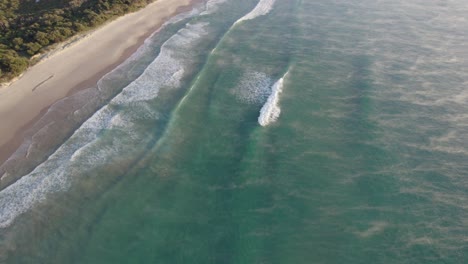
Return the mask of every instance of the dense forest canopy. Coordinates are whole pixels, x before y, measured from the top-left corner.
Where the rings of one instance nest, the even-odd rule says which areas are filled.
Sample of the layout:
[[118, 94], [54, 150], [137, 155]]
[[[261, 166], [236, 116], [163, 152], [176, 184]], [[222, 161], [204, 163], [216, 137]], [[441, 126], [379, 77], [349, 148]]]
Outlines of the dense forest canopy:
[[49, 46], [55, 43], [61, 42], [74, 35], [100, 25], [106, 21], [113, 18], [138, 9], [155, 0], [0, 0], [0, 81], [5, 81], [20, 74], [29, 66], [31, 57], [39, 53]]

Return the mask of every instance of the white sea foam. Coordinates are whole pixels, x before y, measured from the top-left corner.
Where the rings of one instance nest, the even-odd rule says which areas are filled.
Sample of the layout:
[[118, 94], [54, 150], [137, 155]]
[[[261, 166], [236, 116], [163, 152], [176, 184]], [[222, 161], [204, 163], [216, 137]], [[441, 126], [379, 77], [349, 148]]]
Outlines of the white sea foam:
[[[84, 166], [87, 170], [105, 163], [115, 154], [128, 152], [128, 146], [134, 146], [138, 144], [145, 144], [146, 140], [143, 135], [139, 135], [129, 124], [142, 118], [153, 119], [158, 118], [157, 114], [149, 108], [147, 101], [155, 98], [161, 89], [170, 89], [179, 86], [187, 67], [191, 65], [196, 55], [186, 51], [197, 45], [198, 41], [208, 33], [206, 29], [207, 23], [199, 22], [195, 24], [189, 24], [178, 32], [163, 44], [159, 55], [147, 68], [142, 75], [130, 84], [106, 106], [100, 109], [90, 118], [61, 146], [47, 160], [37, 167], [30, 173], [0, 192], [0, 228], [6, 228], [20, 215], [45, 199], [48, 194], [69, 189], [71, 179], [83, 172]], [[113, 130], [126, 136], [114, 138], [101, 139], [101, 134], [109, 130]], [[133, 114], [135, 110], [139, 115]]]
[[220, 5], [228, 0], [208, 0], [206, 4], [206, 11], [202, 12], [201, 15], [208, 15], [213, 13], [218, 10], [219, 6]]
[[260, 114], [258, 118], [258, 123], [262, 126], [266, 126], [276, 121], [279, 116], [280, 116], [281, 110], [279, 106], [279, 97], [282, 91], [284, 83], [284, 79], [288, 73], [287, 73], [281, 78], [272, 86], [271, 93], [266, 102], [260, 110]]
[[273, 80], [269, 77], [265, 73], [252, 71], [248, 71], [243, 77], [238, 86], [234, 87], [234, 93], [238, 99], [244, 102], [255, 104], [264, 104], [271, 92], [271, 87]]
[[143, 74], [128, 86], [117, 96], [112, 100], [111, 104], [124, 104], [128, 102], [143, 101], [147, 101], [156, 98], [161, 88], [168, 87], [177, 87], [184, 73], [184, 63], [192, 58], [192, 54], [180, 51], [184, 50], [207, 33], [205, 29], [207, 23], [199, 23], [188, 25], [171, 38], [161, 47], [161, 51], [159, 55], [147, 68]]
[[242, 22], [242, 21], [251, 20], [264, 15], [268, 14], [272, 9], [275, 2], [275, 0], [260, 0], [254, 9], [250, 12], [241, 18], [236, 21], [235, 24]]
[[167, 21], [157, 30], [154, 32], [145, 40], [143, 45], [137, 49], [138, 50], [134, 53], [121, 64], [105, 75], [98, 81], [98, 88], [102, 86], [103, 81], [105, 81], [112, 77], [120, 70], [121, 70], [130, 63], [140, 59], [142, 55], [148, 52], [151, 47], [151, 43], [153, 40], [154, 36], [169, 25], [174, 24], [193, 17], [200, 14], [201, 10], [200, 6], [195, 6], [191, 11], [178, 14]]

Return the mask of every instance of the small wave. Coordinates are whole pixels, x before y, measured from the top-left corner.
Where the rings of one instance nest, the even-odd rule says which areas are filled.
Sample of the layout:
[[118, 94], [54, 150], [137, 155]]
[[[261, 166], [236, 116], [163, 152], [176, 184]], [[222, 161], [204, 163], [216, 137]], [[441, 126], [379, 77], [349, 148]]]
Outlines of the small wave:
[[192, 59], [193, 55], [180, 52], [184, 50], [195, 41], [207, 34], [205, 28], [208, 23], [189, 24], [164, 43], [158, 56], [147, 68], [142, 75], [128, 86], [124, 88], [122, 92], [112, 100], [111, 104], [123, 104], [127, 102], [146, 101], [156, 98], [161, 88], [166, 87], [177, 87], [184, 74], [184, 64]]
[[[127, 153], [127, 156], [136, 156], [129, 153], [129, 146], [145, 145], [149, 139], [147, 135], [139, 134], [133, 127], [132, 122], [144, 119], [158, 119], [158, 114], [146, 103], [156, 97], [160, 89], [169, 88], [177, 88], [195, 60], [197, 55], [186, 51], [191, 50], [210, 32], [206, 29], [209, 24], [205, 22], [196, 22], [188, 24], [165, 42], [162, 46], [158, 56], [145, 70], [139, 77], [125, 88], [105, 106], [96, 112], [76, 130], [68, 140], [63, 144], [45, 161], [38, 166], [34, 170], [0, 192], [0, 229], [9, 227], [15, 220], [19, 216], [45, 200], [49, 194], [65, 191], [70, 188], [72, 179], [83, 175], [84, 171], [108, 162], [110, 158], [114, 158], [119, 153]], [[103, 81], [109, 79], [125, 70], [125, 65], [142, 57], [149, 48], [151, 36], [145, 43], [134, 55], [121, 65], [105, 76], [98, 82], [99, 92], [104, 92]], [[178, 16], [167, 22], [168, 24], [177, 22], [199, 15], [202, 11], [209, 12], [218, 7], [216, 3], [203, 9], [199, 8]], [[107, 137], [101, 132], [109, 130], [126, 136], [111, 138]], [[220, 4], [223, 1], [213, 1]]]
[[278, 104], [279, 100], [279, 95], [281, 94], [283, 87], [284, 79], [288, 73], [286, 73], [283, 77], [278, 80], [272, 87], [271, 93], [266, 102], [260, 110], [260, 114], [258, 118], [258, 123], [262, 126], [266, 126], [276, 121], [279, 116], [280, 116], [281, 110]]
[[[195, 60], [195, 54], [185, 52], [197, 45], [198, 41], [208, 34], [206, 22], [198, 22], [193, 24], [188, 24], [164, 43], [157, 58], [146, 68], [143, 74], [125, 88], [105, 106], [99, 110], [78, 128], [68, 140], [62, 145], [44, 162], [38, 166], [31, 172], [0, 192], [0, 229], [10, 226], [16, 218], [47, 198], [48, 194], [64, 191], [70, 188], [71, 179], [77, 177], [83, 173], [83, 167], [89, 169], [107, 163], [110, 158], [120, 153], [128, 153], [128, 147], [146, 143], [147, 137], [141, 134], [136, 134], [131, 123], [142, 118], [157, 118], [157, 113], [148, 109], [147, 102], [157, 96], [160, 89], [167, 88], [177, 88], [185, 74]], [[103, 131], [112, 130], [126, 137], [101, 139]], [[133, 115], [134, 110], [138, 110], [138, 116]], [[142, 55], [138, 54], [133, 59]]]
[[164, 29], [170, 25], [178, 23], [186, 19], [193, 18], [201, 12], [201, 8], [197, 5], [190, 11], [181, 13], [171, 18], [162, 24], [163, 25], [154, 32], [144, 41], [143, 45], [138, 48], [135, 52], [122, 63], [102, 77], [98, 82], [98, 86], [99, 90], [103, 85], [103, 82], [113, 78], [116, 75], [122, 74], [121, 70], [126, 70], [126, 68], [129, 64], [142, 58], [148, 51], [152, 49], [152, 44], [154, 37], [158, 34]]
[[[46, 158], [49, 148], [49, 142], [57, 142], [65, 139], [68, 134], [73, 132], [75, 126], [83, 122], [91, 115], [96, 112], [105, 101], [113, 97], [117, 91], [123, 88], [120, 84], [120, 80], [124, 80], [121, 84], [135, 79], [140, 75], [139, 71], [134, 71], [134, 67], [140, 68], [140, 60], [144, 61], [146, 57], [154, 52], [157, 35], [163, 30], [169, 26], [189, 19], [199, 15], [201, 11], [205, 10], [205, 5], [201, 3], [194, 5], [192, 10], [178, 14], [167, 21], [157, 30], [151, 34], [139, 48], [128, 58], [122, 63], [102, 77], [97, 83], [97, 87], [90, 87], [62, 99], [50, 106], [42, 118], [34, 124], [31, 129], [25, 131], [23, 142], [11, 156], [2, 164], [0, 164], [0, 179], [18, 179], [38, 165], [42, 159]], [[174, 76], [169, 80], [171, 86], [177, 86], [181, 83], [178, 80], [183, 77], [183, 70]], [[58, 121], [52, 123], [51, 120]]]
[[255, 19], [256, 18], [267, 14], [271, 11], [276, 0], [260, 0], [256, 7], [250, 12], [241, 18], [236, 21], [235, 24], [237, 24], [243, 21]]

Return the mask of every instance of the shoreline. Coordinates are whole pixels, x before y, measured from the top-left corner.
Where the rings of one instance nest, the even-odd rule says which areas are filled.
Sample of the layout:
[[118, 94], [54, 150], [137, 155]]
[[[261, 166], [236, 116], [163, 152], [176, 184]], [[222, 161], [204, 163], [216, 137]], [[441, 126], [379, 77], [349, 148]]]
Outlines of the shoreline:
[[[160, 29], [162, 25], [172, 17], [176, 15], [189, 10], [197, 3], [203, 2], [199, 0], [158, 0], [136, 12], [125, 15], [116, 19], [89, 33], [87, 37], [71, 45], [53, 52], [51, 56], [47, 57], [30, 68], [17, 80], [12, 83], [7, 87], [0, 88], [0, 120], [7, 120], [8, 125], [0, 127], [0, 165], [4, 164], [19, 148], [25, 140], [25, 136], [55, 102], [81, 91], [96, 86], [98, 81], [106, 74], [114, 69], [135, 53], [145, 40]], [[83, 57], [71, 62], [72, 67], [67, 67], [72, 70], [60, 72], [56, 79], [56, 74], [49, 71], [44, 75], [40, 68], [47, 68], [48, 64], [53, 64], [58, 61], [67, 62], [68, 53], [88, 49], [87, 44], [91, 44], [102, 37], [108, 43], [113, 44], [114, 48], [120, 51], [117, 57], [103, 58], [94, 58]], [[93, 66], [94, 61], [102, 59], [106, 61], [83, 76], [71, 78], [71, 82], [63, 84], [69, 76], [73, 74], [75, 68]], [[150, 19], [152, 24], [139, 31], [130, 26], [123, 31], [113, 35], [111, 29], [130, 23], [140, 23], [145, 20]], [[22, 114], [22, 118], [16, 118], [10, 115], [19, 107], [24, 106], [28, 108], [28, 103], [35, 104], [34, 108]], [[35, 95], [37, 92], [46, 93], [41, 100], [38, 105]], [[12, 98], [22, 103], [17, 105], [10, 103], [5, 107], [4, 103]], [[119, 37], [127, 39], [133, 38], [131, 43], [118, 43]], [[101, 50], [97, 48], [94, 53], [99, 55]], [[109, 49], [108, 45], [103, 45], [102, 48]], [[57, 85], [63, 86], [58, 90]]]

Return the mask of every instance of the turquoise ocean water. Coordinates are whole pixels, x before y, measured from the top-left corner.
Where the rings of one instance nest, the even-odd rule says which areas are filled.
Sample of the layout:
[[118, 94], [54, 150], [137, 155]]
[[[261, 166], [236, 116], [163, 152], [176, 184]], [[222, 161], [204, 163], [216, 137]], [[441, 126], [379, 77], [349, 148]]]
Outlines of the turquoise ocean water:
[[463, 0], [391, 0], [210, 0], [174, 18], [148, 40], [133, 57], [101, 80], [97, 90], [108, 99], [99, 101], [102, 107], [87, 120], [50, 156], [30, 173], [0, 192], [0, 263], [368, 263], [468, 263], [468, 33], [468, 6]]

